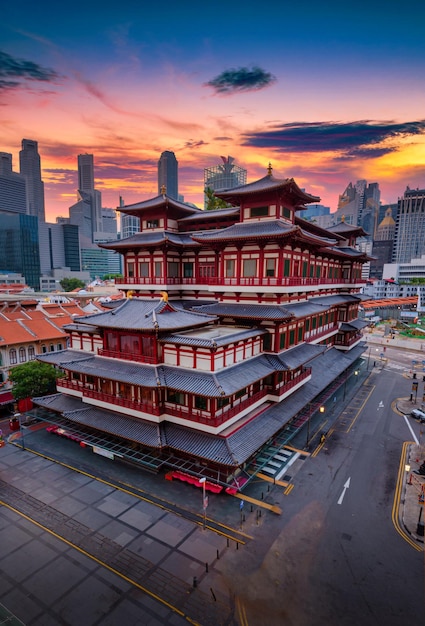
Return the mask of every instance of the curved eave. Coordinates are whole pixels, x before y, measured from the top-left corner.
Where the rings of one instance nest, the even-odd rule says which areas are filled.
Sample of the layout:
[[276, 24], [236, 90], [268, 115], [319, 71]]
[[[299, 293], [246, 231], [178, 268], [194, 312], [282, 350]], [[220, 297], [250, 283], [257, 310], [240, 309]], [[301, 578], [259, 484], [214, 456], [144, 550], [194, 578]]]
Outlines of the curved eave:
[[256, 196], [263, 196], [266, 194], [275, 194], [279, 196], [289, 197], [296, 209], [302, 210], [304, 204], [316, 202], [320, 202], [320, 197], [308, 194], [301, 190], [296, 183], [293, 178], [283, 179], [278, 179], [270, 174], [259, 180], [249, 184], [231, 189], [216, 190], [214, 193], [217, 197], [234, 204], [238, 204]]
[[117, 210], [127, 215], [136, 216], [142, 215], [144, 211], [148, 211], [153, 209], [157, 210], [161, 208], [167, 209], [168, 208], [172, 208], [187, 214], [197, 214], [203, 211], [202, 210], [178, 201], [164, 194], [160, 194], [160, 195], [142, 202], [136, 203], [122, 207], [121, 206], [117, 207]]
[[299, 226], [304, 230], [324, 238], [329, 238], [329, 236], [336, 241], [343, 241], [347, 238], [335, 232], [330, 231], [329, 229], [323, 228], [313, 223], [298, 216], [295, 216], [294, 223]]
[[200, 245], [189, 236], [181, 241], [165, 235], [156, 239], [151, 239], [151, 233], [142, 233], [138, 235], [134, 235], [124, 240], [118, 240], [101, 244], [97, 244], [100, 248], [119, 251], [128, 250], [154, 248], [165, 246], [186, 249], [184, 248], [191, 247], [197, 248]]
[[329, 247], [324, 247], [318, 251], [325, 255], [329, 254], [340, 257], [353, 260], [358, 260], [365, 261], [370, 259], [362, 252], [353, 250], [353, 254], [349, 254], [346, 252], [337, 248]]

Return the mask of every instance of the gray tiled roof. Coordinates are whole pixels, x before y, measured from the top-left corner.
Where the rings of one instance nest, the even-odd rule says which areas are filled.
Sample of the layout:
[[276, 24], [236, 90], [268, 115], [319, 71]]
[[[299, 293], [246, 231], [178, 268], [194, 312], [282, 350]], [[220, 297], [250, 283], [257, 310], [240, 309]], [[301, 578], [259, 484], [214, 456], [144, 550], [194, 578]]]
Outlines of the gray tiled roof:
[[200, 221], [214, 220], [221, 217], [225, 217], [232, 216], [239, 217], [240, 211], [240, 207], [230, 207], [232, 208], [227, 208], [211, 210], [203, 210], [199, 213], [195, 213], [186, 217], [181, 218], [178, 220], [179, 224], [187, 222]]
[[288, 303], [285, 304], [286, 309], [296, 318], [302, 318], [306, 316], [324, 312], [324, 306], [313, 302], [309, 300], [304, 302]]
[[299, 228], [283, 220], [263, 220], [265, 221], [238, 223], [226, 228], [196, 233], [192, 234], [192, 238], [196, 241], [203, 242], [252, 238], [279, 236], [286, 236], [299, 231]]
[[316, 357], [322, 354], [327, 350], [326, 346], [308, 343], [303, 343], [285, 351], [281, 355], [281, 359], [286, 365], [288, 369], [294, 369], [310, 361]]
[[364, 328], [369, 325], [368, 322], [358, 319], [349, 322], [345, 322], [341, 324], [340, 329], [342, 331], [347, 331], [360, 330]]
[[194, 214], [203, 211], [197, 207], [179, 201], [164, 194], [160, 194], [153, 198], [121, 207], [118, 208], [123, 213], [131, 215], [135, 213], [139, 213], [141, 209], [154, 209], [166, 207], [173, 207], [189, 214]]
[[194, 307], [195, 310], [204, 313], [210, 313], [222, 317], [228, 317], [258, 320], [289, 320], [294, 316], [286, 305], [243, 304], [223, 303], [215, 303], [217, 304], [205, 305]]
[[57, 397], [60, 393], [55, 396], [50, 396], [48, 401], [44, 398], [39, 398], [33, 399], [36, 405], [52, 410], [61, 412], [65, 418], [75, 423], [92, 428], [148, 446], [157, 448], [163, 445], [161, 438], [161, 428], [159, 424], [109, 411], [92, 406], [77, 399], [65, 396], [61, 399]]
[[310, 202], [320, 202], [319, 196], [313, 196], [302, 191], [295, 182], [293, 178], [279, 179], [275, 178], [272, 174], [269, 174], [258, 180], [248, 184], [233, 188], [218, 190], [214, 191], [216, 196], [225, 199], [233, 199], [233, 201], [237, 198], [259, 193], [285, 190], [288, 195], [292, 195], [297, 199], [299, 203]]
[[252, 337], [261, 336], [267, 332], [265, 329], [255, 328], [245, 329], [235, 329], [235, 332], [230, 335], [220, 336], [205, 338], [182, 334], [171, 334], [165, 335], [159, 338], [160, 343], [169, 343], [181, 345], [187, 345], [199, 347], [214, 348], [218, 346], [223, 346], [247, 339]]
[[85, 351], [81, 351], [69, 349], [65, 349], [65, 350], [54, 352], [37, 355], [37, 360], [48, 363], [58, 366], [66, 365], [66, 364], [89, 360], [93, 358], [93, 354], [89, 352]]
[[237, 429], [227, 437], [213, 435], [172, 423], [165, 422], [160, 425], [100, 409], [88, 407], [81, 402], [80, 410], [76, 409], [79, 401], [74, 398], [55, 399], [58, 395], [35, 399], [36, 403], [61, 412], [65, 407], [64, 416], [76, 423], [83, 424], [154, 448], [168, 446], [172, 449], [210, 461], [234, 467], [239, 466], [246, 461], [312, 400], [361, 355], [366, 348], [364, 344], [358, 346], [347, 353], [342, 353], [332, 347], [311, 362], [313, 373], [312, 379], [280, 403], [272, 404], [255, 419], [249, 421]]
[[315, 304], [319, 304], [325, 306], [330, 306], [347, 303], [353, 302], [354, 303], [360, 301], [360, 295], [348, 294], [336, 294], [338, 295], [321, 296], [310, 298], [308, 302]]
[[178, 233], [170, 231], [164, 231], [156, 230], [147, 232], [137, 233], [127, 238], [100, 244], [100, 247], [107, 249], [126, 249], [133, 246], [138, 247], [167, 244], [172, 244], [179, 247], [199, 247], [200, 244], [196, 242], [186, 233]]
[[150, 331], [163, 330], [168, 331], [185, 328], [192, 328], [209, 324], [215, 319], [199, 312], [189, 311], [179, 307], [177, 303], [170, 302], [166, 303], [162, 300], [146, 300], [139, 298], [128, 298], [120, 306], [108, 311], [85, 316], [76, 320], [86, 324], [106, 328], [116, 328], [132, 330], [146, 330]]

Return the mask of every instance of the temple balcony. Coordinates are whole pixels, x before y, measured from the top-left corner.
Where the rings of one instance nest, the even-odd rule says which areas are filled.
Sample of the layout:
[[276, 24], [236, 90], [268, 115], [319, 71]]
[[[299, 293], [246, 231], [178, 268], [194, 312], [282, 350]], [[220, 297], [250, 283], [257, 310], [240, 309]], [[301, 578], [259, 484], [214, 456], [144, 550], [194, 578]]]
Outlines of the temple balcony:
[[335, 335], [339, 330], [339, 324], [337, 323], [332, 325], [328, 325], [328, 327], [323, 329], [319, 331], [313, 330], [305, 332], [304, 336], [304, 340], [309, 343], [314, 343], [327, 337]]
[[321, 288], [325, 289], [330, 287], [347, 289], [358, 288], [366, 283], [365, 279], [359, 278], [320, 278], [298, 277], [264, 277], [260, 278], [250, 277], [229, 278], [223, 277], [201, 276], [197, 278], [160, 278], [138, 277], [123, 277], [115, 279], [116, 285], [122, 289], [143, 288], [149, 290], [184, 290], [185, 288], [211, 290], [223, 292], [243, 290], [247, 292], [257, 293], [259, 288], [266, 293], [273, 293], [278, 288], [284, 288], [289, 292], [299, 291], [300, 287], [305, 291], [316, 291]]
[[351, 349], [355, 346], [364, 340], [362, 333], [359, 333], [355, 335], [350, 337], [346, 337], [342, 340], [336, 341], [334, 345], [335, 348], [341, 351], [347, 351]]
[[123, 360], [127, 360], [136, 362], [153, 364], [158, 363], [157, 358], [152, 356], [137, 354], [115, 351], [102, 348], [99, 348], [98, 351], [99, 356], [108, 357]]
[[[95, 400], [97, 406], [108, 409], [115, 408], [118, 412], [146, 418], [146, 414], [160, 416], [160, 408], [150, 403], [145, 403], [125, 398], [88, 388], [78, 381], [72, 381], [65, 379], [58, 379], [57, 384], [57, 390], [67, 392], [79, 396], [84, 402], [87, 399], [92, 401]], [[88, 402], [88, 404], [95, 404], [94, 402]]]

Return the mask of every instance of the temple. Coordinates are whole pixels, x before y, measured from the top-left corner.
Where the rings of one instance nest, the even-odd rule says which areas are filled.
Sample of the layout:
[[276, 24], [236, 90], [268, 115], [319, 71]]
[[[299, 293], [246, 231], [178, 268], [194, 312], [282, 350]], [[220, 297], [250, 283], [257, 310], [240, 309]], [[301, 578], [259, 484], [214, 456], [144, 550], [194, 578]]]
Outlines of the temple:
[[362, 264], [370, 259], [355, 247], [356, 237], [364, 234], [361, 228], [343, 223], [326, 230], [300, 218], [296, 212], [321, 199], [302, 191], [293, 179], [275, 179], [270, 165], [266, 177], [250, 184], [214, 193], [230, 207], [206, 212], [162, 194], [149, 200], [118, 208], [123, 213], [140, 219], [140, 231], [128, 238], [100, 245], [123, 255], [124, 276], [116, 281], [126, 297], [103, 312], [76, 318], [67, 326], [69, 349], [38, 357], [66, 372], [58, 381], [56, 394], [35, 400], [37, 415], [57, 428], [69, 429], [83, 444], [145, 469], [197, 482], [204, 476], [213, 491], [241, 489], [264, 464], [271, 443], [283, 447], [304, 424], [318, 397], [342, 382], [349, 371], [355, 367], [365, 349], [361, 331], [365, 323], [358, 319]]

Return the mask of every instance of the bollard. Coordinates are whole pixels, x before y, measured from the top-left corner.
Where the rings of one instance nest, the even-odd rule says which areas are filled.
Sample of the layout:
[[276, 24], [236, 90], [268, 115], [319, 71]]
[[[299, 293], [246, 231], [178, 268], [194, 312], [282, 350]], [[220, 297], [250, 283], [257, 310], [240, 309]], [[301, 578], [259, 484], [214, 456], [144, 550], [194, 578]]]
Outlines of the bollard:
[[270, 490], [270, 486], [268, 483], [267, 488], [268, 493]]
[[239, 544], [240, 543], [236, 542], [236, 550], [240, 549], [239, 548]]
[[229, 538], [227, 538], [227, 547], [229, 547], [230, 543], [229, 542]]
[[205, 565], [206, 573], [208, 573], [209, 569], [208, 562], [206, 562]]
[[197, 586], [197, 578], [195, 575], [193, 578], [193, 588], [196, 588]]
[[251, 503], [250, 511], [253, 512], [253, 506]]
[[216, 553], [217, 555], [217, 561], [220, 557], [219, 550], [217, 549]]
[[265, 493], [261, 492], [261, 499], [264, 500], [264, 494]]

